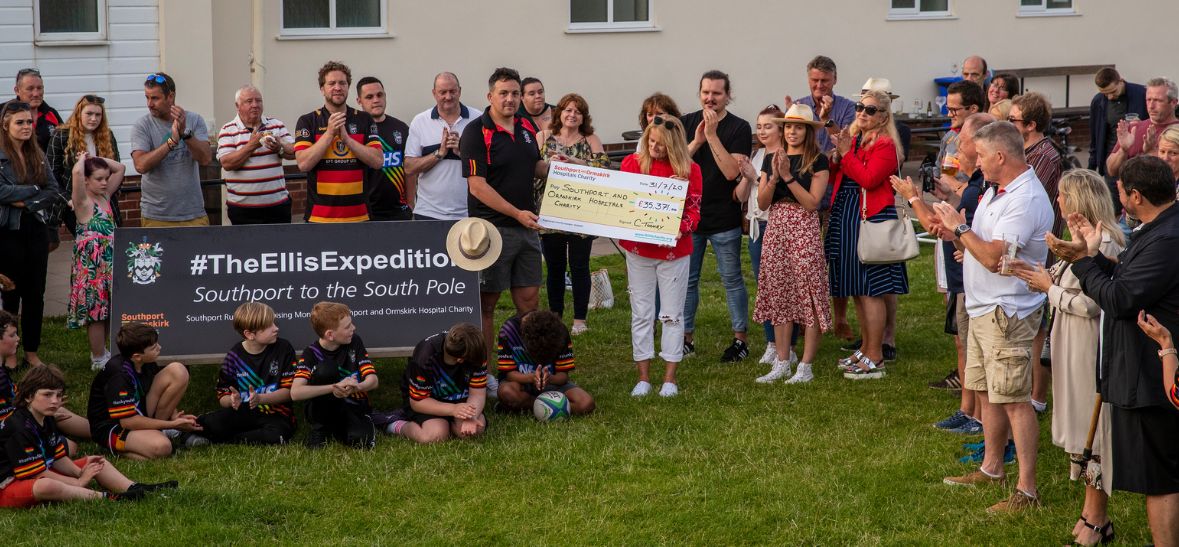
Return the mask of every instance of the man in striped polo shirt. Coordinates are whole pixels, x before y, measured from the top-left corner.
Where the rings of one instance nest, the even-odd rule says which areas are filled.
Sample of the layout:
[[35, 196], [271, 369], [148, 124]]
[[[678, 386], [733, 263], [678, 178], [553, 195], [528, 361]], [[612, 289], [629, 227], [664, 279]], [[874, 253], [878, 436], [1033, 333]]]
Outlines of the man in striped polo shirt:
[[217, 157], [222, 167], [222, 175], [227, 187], [227, 215], [232, 225], [291, 223], [292, 208], [282, 165], [283, 159], [294, 159], [294, 140], [283, 122], [263, 115], [263, 98], [261, 92], [253, 85], [245, 85], [236, 92], [235, 100], [238, 116], [221, 128], [218, 137]]
[[294, 150], [299, 169], [307, 174], [307, 204], [304, 217], [307, 222], [319, 223], [357, 222], [369, 220], [364, 184], [364, 167], [382, 169], [384, 160], [376, 123], [368, 113], [346, 106], [352, 76], [349, 67], [339, 62], [329, 61], [319, 70], [318, 81], [325, 100], [324, 106], [300, 117], [297, 123]]

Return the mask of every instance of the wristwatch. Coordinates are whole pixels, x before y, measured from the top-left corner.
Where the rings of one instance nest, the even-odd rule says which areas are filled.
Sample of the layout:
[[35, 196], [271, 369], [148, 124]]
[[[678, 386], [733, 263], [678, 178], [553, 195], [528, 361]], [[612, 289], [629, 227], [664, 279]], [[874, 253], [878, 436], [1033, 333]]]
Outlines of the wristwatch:
[[959, 238], [966, 232], [970, 231], [971, 227], [967, 224], [961, 224], [954, 229], [955, 238]]
[[437, 160], [441, 160], [445, 158], [445, 154], [442, 153], [441, 149], [435, 151], [433, 155]]
[[181, 140], [186, 140], [192, 138], [194, 134], [193, 130], [190, 129], [185, 131], [180, 136]]
[[835, 124], [834, 120], [830, 119], [829, 119], [822, 125], [826, 128], [831, 128], [835, 126]]

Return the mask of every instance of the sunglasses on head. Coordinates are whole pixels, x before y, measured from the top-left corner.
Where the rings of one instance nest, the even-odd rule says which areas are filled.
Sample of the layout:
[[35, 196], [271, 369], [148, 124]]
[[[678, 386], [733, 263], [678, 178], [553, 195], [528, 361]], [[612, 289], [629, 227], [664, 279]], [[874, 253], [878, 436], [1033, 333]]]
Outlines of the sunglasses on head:
[[18, 71], [17, 76], [18, 79], [28, 75], [32, 75], [40, 77], [41, 75], [40, 70], [33, 68], [25, 68]]
[[105, 99], [103, 97], [91, 94], [87, 94], [82, 97], [82, 99], [89, 103], [93, 104], [97, 104], [101, 105], [105, 103]]
[[4, 112], [18, 111], [22, 111], [31, 110], [31, 105], [26, 102], [13, 100], [8, 102], [4, 104]]
[[168, 84], [168, 79], [164, 76], [158, 73], [154, 73], [148, 75], [145, 81], [145, 85], [159, 85], [167, 94], [173, 91], [172, 86]]
[[856, 113], [863, 112], [870, 116], [873, 116], [885, 110], [874, 105], [865, 105], [861, 102], [859, 102], [854, 105], [854, 109]]

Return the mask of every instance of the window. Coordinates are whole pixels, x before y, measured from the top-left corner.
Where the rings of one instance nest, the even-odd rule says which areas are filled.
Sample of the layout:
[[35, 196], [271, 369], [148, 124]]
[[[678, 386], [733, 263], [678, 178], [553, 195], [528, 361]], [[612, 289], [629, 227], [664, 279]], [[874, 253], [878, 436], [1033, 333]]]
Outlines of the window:
[[953, 14], [949, 11], [949, 0], [891, 0], [888, 19], [935, 19], [952, 18]]
[[386, 35], [386, 0], [283, 0], [281, 8], [281, 35]]
[[98, 41], [106, 39], [106, 0], [35, 0], [33, 4], [37, 41]]
[[651, 0], [570, 0], [570, 18], [569, 31], [602, 31], [655, 30], [651, 11]]
[[1018, 16], [1041, 16], [1064, 15], [1073, 15], [1077, 13], [1074, 9], [1072, 0], [1020, 0]]

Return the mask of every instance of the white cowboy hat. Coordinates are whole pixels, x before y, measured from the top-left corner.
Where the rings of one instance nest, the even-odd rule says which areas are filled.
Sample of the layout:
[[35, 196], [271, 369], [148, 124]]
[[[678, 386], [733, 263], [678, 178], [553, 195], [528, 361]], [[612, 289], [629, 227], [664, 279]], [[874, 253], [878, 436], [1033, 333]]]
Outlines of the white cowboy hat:
[[501, 236], [497, 229], [488, 221], [480, 218], [468, 217], [459, 221], [452, 226], [448, 233], [446, 243], [448, 255], [454, 264], [459, 268], [470, 271], [481, 271], [491, 266], [500, 256], [502, 249], [502, 241]]
[[796, 123], [810, 125], [814, 127], [822, 126], [823, 122], [818, 121], [811, 107], [804, 104], [794, 103], [786, 112], [782, 117], [773, 118], [772, 121], [778, 123]]
[[[862, 87], [862, 93], [868, 91], [880, 91], [886, 93], [892, 99], [896, 99], [900, 96], [893, 93], [890, 80], [883, 78], [869, 78]], [[863, 94], [859, 95], [853, 96], [858, 99], [863, 97]]]

